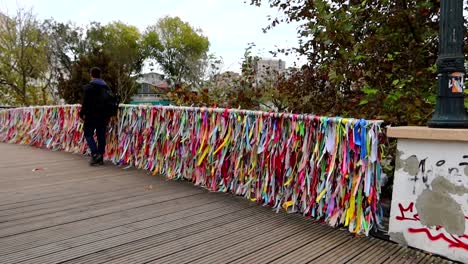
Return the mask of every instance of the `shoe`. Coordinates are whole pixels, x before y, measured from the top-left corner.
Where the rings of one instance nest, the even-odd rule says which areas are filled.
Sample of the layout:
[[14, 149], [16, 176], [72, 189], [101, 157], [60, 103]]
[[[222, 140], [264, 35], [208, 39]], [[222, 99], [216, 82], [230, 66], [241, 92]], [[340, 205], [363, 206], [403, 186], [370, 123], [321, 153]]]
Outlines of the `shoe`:
[[92, 155], [90, 162], [89, 161], [90, 166], [99, 165], [103, 165], [103, 159], [102, 155], [98, 154], [93, 154], [95, 155]]

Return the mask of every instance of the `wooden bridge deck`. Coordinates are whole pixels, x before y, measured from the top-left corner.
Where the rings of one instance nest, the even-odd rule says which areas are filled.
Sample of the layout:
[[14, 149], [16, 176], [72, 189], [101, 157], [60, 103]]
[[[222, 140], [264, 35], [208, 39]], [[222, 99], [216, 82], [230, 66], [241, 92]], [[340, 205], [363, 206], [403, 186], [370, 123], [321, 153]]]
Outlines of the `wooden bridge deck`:
[[296, 214], [278, 213], [242, 198], [226, 194], [208, 192], [189, 183], [168, 181], [161, 177], [148, 176], [145, 172], [132, 169], [127, 170], [110, 165], [99, 167], [89, 167], [85, 158], [79, 155], [0, 143], [0, 263], [228, 263], [450, 263], [445, 260], [388, 242], [372, 238], [354, 238], [349, 232], [328, 227]]

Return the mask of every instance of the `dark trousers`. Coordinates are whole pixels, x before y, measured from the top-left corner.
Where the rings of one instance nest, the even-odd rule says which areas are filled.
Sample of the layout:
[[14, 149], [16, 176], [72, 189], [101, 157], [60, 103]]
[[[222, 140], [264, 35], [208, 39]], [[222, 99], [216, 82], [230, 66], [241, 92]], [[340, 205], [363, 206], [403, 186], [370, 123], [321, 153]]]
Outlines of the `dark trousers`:
[[[92, 155], [101, 154], [102, 156], [105, 152], [106, 140], [106, 136], [107, 122], [102, 120], [91, 119], [89, 120], [85, 120], [84, 125], [84, 136], [90, 149]], [[94, 137], [94, 133], [96, 133], [98, 143], [97, 146]]]

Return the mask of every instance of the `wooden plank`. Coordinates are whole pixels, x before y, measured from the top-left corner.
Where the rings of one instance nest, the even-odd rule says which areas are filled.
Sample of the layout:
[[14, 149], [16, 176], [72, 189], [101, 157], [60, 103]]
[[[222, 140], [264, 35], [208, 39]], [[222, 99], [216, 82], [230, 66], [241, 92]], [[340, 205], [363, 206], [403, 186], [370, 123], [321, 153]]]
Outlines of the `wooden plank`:
[[201, 190], [197, 189], [193, 189], [192, 191], [180, 192], [169, 190], [173, 193], [169, 195], [167, 193], [159, 194], [153, 195], [155, 196], [144, 200], [140, 199], [131, 199], [127, 202], [123, 202], [106, 207], [102, 205], [80, 209], [72, 211], [60, 217], [49, 217], [47, 216], [41, 217], [41, 221], [36, 221], [32, 220], [21, 224], [11, 224], [4, 227], [0, 224], [0, 238], [6, 237], [19, 234], [63, 224], [79, 221], [116, 212], [127, 209], [141, 207], [152, 204], [156, 201], [162, 202], [194, 195], [201, 193]]
[[[31, 206], [9, 209], [0, 211], [0, 223], [7, 222], [49, 214], [67, 211], [76, 208], [82, 208], [88, 206], [121, 200], [129, 198], [134, 198], [150, 194], [140, 186], [130, 186], [130, 187], [99, 193], [90, 194], [86, 196], [78, 197], [74, 199], [64, 199], [53, 202]], [[156, 184], [153, 191], [160, 191], [164, 190], [162, 186]]]
[[[7, 158], [6, 160], [0, 161], [0, 169], [15, 167], [20, 168], [28, 168], [35, 165], [40, 164], [58, 164], [64, 161], [71, 160], [80, 160], [85, 158], [84, 156], [66, 153], [63, 153], [66, 155], [57, 155], [53, 156], [49, 154], [47, 154], [48, 150], [37, 149], [28, 147], [21, 150], [15, 149], [8, 151], [3, 149], [2, 153], [8, 152], [8, 155], [2, 156]], [[33, 158], [30, 159], [25, 159], [24, 156], [26, 155]]]
[[[444, 264], [455, 263], [445, 259], [440, 258], [440, 257], [427, 254], [421, 251], [406, 247], [402, 248], [397, 252], [399, 253], [394, 255], [390, 258], [386, 259], [381, 263], [390, 264], [406, 264], [425, 263]], [[429, 261], [425, 261], [425, 257], [429, 255], [430, 256]]]
[[[269, 217], [271, 212], [268, 210], [258, 210], [263, 208], [253, 207], [253, 215], [236, 220], [229, 223], [187, 236], [168, 242], [153, 246], [147, 249], [134, 252], [129, 252], [123, 257], [109, 261], [108, 263], [144, 263], [158, 259], [190, 248], [222, 237], [229, 238], [229, 240], [236, 238], [235, 233], [241, 230], [246, 230], [255, 234], [255, 229], [263, 223], [266, 224], [272, 223], [276, 217]], [[160, 238], [156, 238], [157, 241]]]
[[322, 255], [331, 250], [340, 246], [348, 241], [353, 239], [350, 235], [344, 232], [336, 232], [330, 228], [330, 231], [327, 235], [309, 243], [293, 251], [286, 253], [282, 256], [270, 262], [271, 263], [306, 263], [320, 257]]
[[[387, 259], [391, 259], [394, 258], [400, 254], [402, 254], [402, 250], [401, 252], [402, 247], [400, 245], [394, 244], [393, 244], [390, 251], [387, 249], [384, 253], [379, 255], [377, 259], [377, 257], [374, 257], [376, 263], [384, 263]], [[384, 241], [388, 243], [388, 245], [392, 245], [386, 241]]]
[[[17, 252], [26, 249], [40, 246], [72, 238], [78, 237], [97, 232], [124, 225], [147, 220], [156, 217], [163, 216], [177, 212], [185, 213], [185, 211], [204, 204], [208, 205], [219, 200], [224, 201], [223, 196], [219, 196], [215, 199], [211, 194], [199, 194], [199, 195], [187, 197], [175, 200], [171, 200], [137, 208], [133, 208], [116, 212], [106, 215], [56, 226], [9, 237], [0, 240], [0, 255]], [[245, 205], [244, 201], [239, 203], [238, 199], [228, 199], [231, 203]]]
[[[244, 199], [225, 194], [211, 193], [187, 183], [165, 181], [163, 177], [149, 177], [146, 172], [134, 169], [126, 170], [112, 166], [88, 167], [87, 158], [77, 155], [6, 144], [0, 144], [0, 153], [10, 153], [0, 156], [0, 223], [0, 263], [53, 263], [66, 261], [72, 263], [127, 263], [131, 262], [180, 263], [319, 263], [451, 263], [443, 259], [412, 249], [404, 248], [389, 242], [368, 238], [354, 238], [347, 231], [337, 230], [314, 222], [297, 215], [277, 214]], [[32, 168], [40, 166], [48, 169], [32, 172]], [[149, 183], [154, 187], [150, 190], [144, 190]]]
[[[31, 165], [19, 167], [11, 164], [7, 167], [1, 168], [0, 179], [0, 189], [12, 182], [21, 183], [27, 185], [32, 185], [33, 182], [39, 182], [46, 177], [51, 178], [53, 177], [58, 178], [75, 177], [74, 173], [79, 172], [84, 173], [95, 170], [98, 167], [90, 167], [76, 159], [66, 159], [64, 160], [60, 160], [53, 163], [41, 164], [43, 163], [38, 163]], [[72, 171], [73, 173], [63, 173]]]
[[[277, 217], [266, 217], [272, 221], [257, 223], [245, 229], [239, 230], [231, 234], [229, 238], [220, 237], [180, 251], [170, 255], [152, 260], [150, 263], [186, 263], [190, 262], [215, 263], [225, 263], [229, 261], [229, 256], [231, 256], [244, 253], [238, 251], [239, 247], [246, 247], [250, 246], [249, 250], [253, 250], [253, 247], [257, 246], [264, 241], [279, 240], [292, 236], [304, 230], [310, 224], [305, 221], [297, 221], [297, 218], [280, 213]], [[222, 252], [224, 256], [218, 256], [214, 258], [204, 258], [207, 256], [212, 256]]]
[[[328, 263], [346, 263], [357, 256], [366, 252], [367, 252], [372, 245], [367, 238], [354, 238], [347, 241], [340, 246], [339, 249], [327, 251], [319, 257], [309, 261], [308, 263], [319, 264], [325, 261]], [[337, 250], [339, 250], [339, 254], [337, 254]]]
[[[149, 192], [145, 190], [145, 186], [140, 184], [136, 185], [132, 183], [129, 187], [127, 184], [117, 188], [102, 190], [93, 193], [89, 193], [86, 195], [76, 196], [72, 199], [62, 199], [55, 201], [48, 201], [45, 203], [37, 203], [34, 205], [22, 206], [0, 210], [0, 222], [4, 222], [48, 213], [52, 213], [74, 208], [121, 199], [132, 196], [135, 197], [147, 195]], [[157, 184], [151, 184], [151, 191], [153, 192], [168, 189], [168, 182], [161, 182]], [[194, 186], [181, 186], [187, 190], [192, 190]], [[183, 190], [180, 187], [179, 190]]]
[[[23, 168], [28, 168], [31, 166], [43, 164], [58, 164], [64, 161], [73, 159], [74, 160], [83, 160], [86, 158], [82, 155], [73, 154], [69, 153], [59, 152], [59, 155], [53, 155], [58, 152], [52, 152], [48, 150], [34, 148], [27, 146], [5, 144], [0, 142], [0, 148], [2, 149], [2, 153], [8, 153], [8, 155], [0, 155], [0, 169], [8, 168], [12, 167]], [[29, 157], [31, 158], [24, 158]]]
[[[14, 190], [8, 192], [0, 193], [1, 203], [3, 205], [8, 205], [25, 202], [29, 202], [42, 199], [71, 195], [88, 191], [103, 191], [128, 184], [137, 184], [139, 183], [144, 184], [148, 183], [149, 184], [153, 183], [160, 177], [149, 177], [145, 176], [137, 177], [133, 176], [130, 172], [123, 172], [119, 173], [113, 173], [112, 176], [103, 178], [97, 178], [80, 181], [72, 184], [66, 185], [50, 186], [46, 188], [31, 189], [25, 190], [23, 188]], [[146, 180], [141, 178], [146, 177]]]
[[397, 252], [396, 252], [392, 255], [386, 258], [387, 259], [382, 259], [382, 262], [380, 263], [388, 263], [396, 259], [400, 258], [405, 255], [409, 251], [407, 247], [404, 247], [400, 246]]
[[386, 241], [375, 239], [368, 239], [373, 245], [367, 250], [361, 254], [347, 263], [382, 263], [390, 256], [397, 252], [401, 248], [398, 245], [390, 243]]
[[[111, 260], [120, 258], [135, 252], [138, 252], [150, 249], [160, 245], [181, 239], [215, 228], [246, 218], [250, 218], [256, 213], [254, 208], [245, 208], [241, 210], [217, 216], [216, 214], [211, 215], [209, 220], [194, 223], [192, 217], [188, 220], [189, 222], [178, 223], [174, 226], [170, 226], [170, 228], [162, 227], [158, 234], [134, 241], [130, 243], [125, 243], [115, 246], [110, 246], [106, 249], [88, 254], [78, 258], [68, 261], [68, 263], [106, 263]], [[223, 208], [223, 210], [229, 210], [229, 208]], [[248, 207], [255, 206], [251, 204]]]
[[67, 185], [71, 186], [76, 183], [90, 181], [94, 181], [107, 178], [116, 180], [115, 179], [116, 176], [122, 176], [129, 175], [124, 171], [117, 172], [110, 171], [112, 172], [106, 171], [101, 167], [102, 172], [95, 173], [91, 174], [88, 174], [77, 179], [77, 178], [66, 180], [62, 180], [58, 182], [44, 183], [35, 184], [34, 186], [12, 186], [2, 188], [2, 191], [0, 191], [0, 194], [17, 190], [20, 187], [22, 191], [31, 191], [34, 189], [44, 189], [51, 187], [63, 187], [63, 185]]
[[299, 232], [288, 234], [289, 236], [284, 237], [272, 236], [268, 233], [258, 237], [249, 240], [239, 244], [226, 250], [216, 252], [203, 258], [193, 261], [193, 263], [217, 263], [221, 262], [230, 263], [254, 263], [260, 260], [265, 263], [276, 259], [287, 253], [297, 249], [313, 241], [315, 241], [325, 236], [330, 232], [330, 228], [324, 226], [313, 222], [307, 219], [303, 219], [305, 224]]
[[97, 243], [103, 240], [138, 232], [148, 234], [157, 230], [159, 233], [165, 226], [174, 227], [174, 223], [178, 221], [186, 224], [189, 220], [194, 223], [206, 221], [218, 215], [223, 215], [235, 212], [245, 208], [245, 206], [238, 204], [237, 205], [224, 201], [212, 203], [202, 206], [194, 206], [189, 210], [185, 210], [161, 216], [156, 216], [152, 218], [123, 225], [117, 227], [111, 228], [81, 236], [56, 242], [10, 254], [2, 256], [2, 263], [14, 263], [33, 259], [54, 253], [58, 253], [66, 249], [76, 248], [91, 243]]
[[141, 191], [146, 191], [151, 184], [151, 189], [157, 184], [161, 184], [158, 182], [150, 181], [144, 182], [126, 181], [122, 183], [116, 183], [111, 185], [107, 184], [104, 184], [98, 188], [98, 187], [92, 189], [90, 185], [85, 188], [73, 189], [68, 192], [65, 191], [61, 192], [53, 192], [53, 195], [47, 197], [24, 201], [13, 202], [0, 205], [0, 212], [11, 210], [27, 210], [32, 209], [45, 208], [49, 205], [55, 202], [62, 201], [74, 201], [74, 199], [80, 199], [84, 197], [88, 197], [91, 195], [122, 190], [132, 188], [139, 187]]
[[[174, 246], [172, 242], [167, 242], [168, 239], [178, 239], [175, 241], [182, 241], [176, 237], [186, 236], [186, 232], [179, 233], [176, 235], [169, 231], [182, 229], [186, 231], [184, 227], [189, 227], [193, 225], [192, 218], [187, 219], [189, 220], [175, 221], [169, 224], [165, 227], [157, 226], [151, 229], [140, 230], [123, 235], [101, 240], [94, 243], [91, 243], [76, 247], [64, 249], [56, 253], [47, 255], [23, 262], [26, 263], [56, 263], [70, 260], [93, 253], [100, 252], [106, 249], [122, 245], [129, 244], [136, 242], [146, 242], [155, 240], [160, 242], [163, 237], [166, 242], [161, 247]], [[224, 234], [228, 234], [232, 232], [233, 226], [238, 226], [240, 221], [245, 227], [251, 224], [251, 221], [258, 220], [257, 208], [244, 208], [234, 213], [223, 214], [224, 217], [219, 217], [211, 218], [211, 216], [207, 219], [199, 223], [197, 227], [202, 226], [203, 230], [209, 229], [200, 233], [209, 232], [213, 232], [217, 231]], [[166, 254], [166, 250], [162, 250], [160, 254]], [[94, 260], [87, 263], [98, 263]], [[190, 237], [197, 236], [197, 234], [189, 236]], [[181, 245], [176, 248], [185, 247]], [[132, 251], [125, 251], [128, 253], [132, 253]], [[218, 225], [221, 221], [221, 226]], [[124, 263], [130, 263], [126, 261]], [[198, 232], [200, 232], [198, 227]]]
[[66, 204], [61, 207], [53, 208], [46, 208], [42, 210], [20, 213], [10, 216], [0, 216], [0, 228], [2, 228], [23, 223], [36, 222], [45, 219], [54, 218], [75, 213], [76, 211], [81, 212], [84, 210], [94, 210], [109, 206], [117, 202], [120, 203], [125, 203], [142, 199], [148, 199], [153, 198], [154, 195], [168, 195], [174, 193], [188, 191], [193, 192], [194, 188], [184, 189], [168, 189], [170, 188], [162, 189], [156, 188], [151, 191], [145, 191], [141, 188], [133, 188], [129, 189], [123, 190], [113, 195], [106, 195], [98, 199], [86, 199], [81, 203], [77, 200], [77, 206], [69, 205]]

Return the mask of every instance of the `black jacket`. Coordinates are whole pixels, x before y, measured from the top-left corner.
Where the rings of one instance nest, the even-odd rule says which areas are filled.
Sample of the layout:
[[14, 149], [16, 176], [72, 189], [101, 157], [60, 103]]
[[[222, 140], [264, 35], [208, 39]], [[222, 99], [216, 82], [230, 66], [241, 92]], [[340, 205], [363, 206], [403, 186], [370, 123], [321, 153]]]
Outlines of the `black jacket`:
[[90, 120], [106, 120], [106, 106], [103, 97], [103, 93], [104, 89], [110, 89], [105, 82], [99, 79], [92, 81], [88, 84], [84, 86], [83, 90], [82, 105], [80, 113], [80, 117], [84, 119], [85, 121]]

